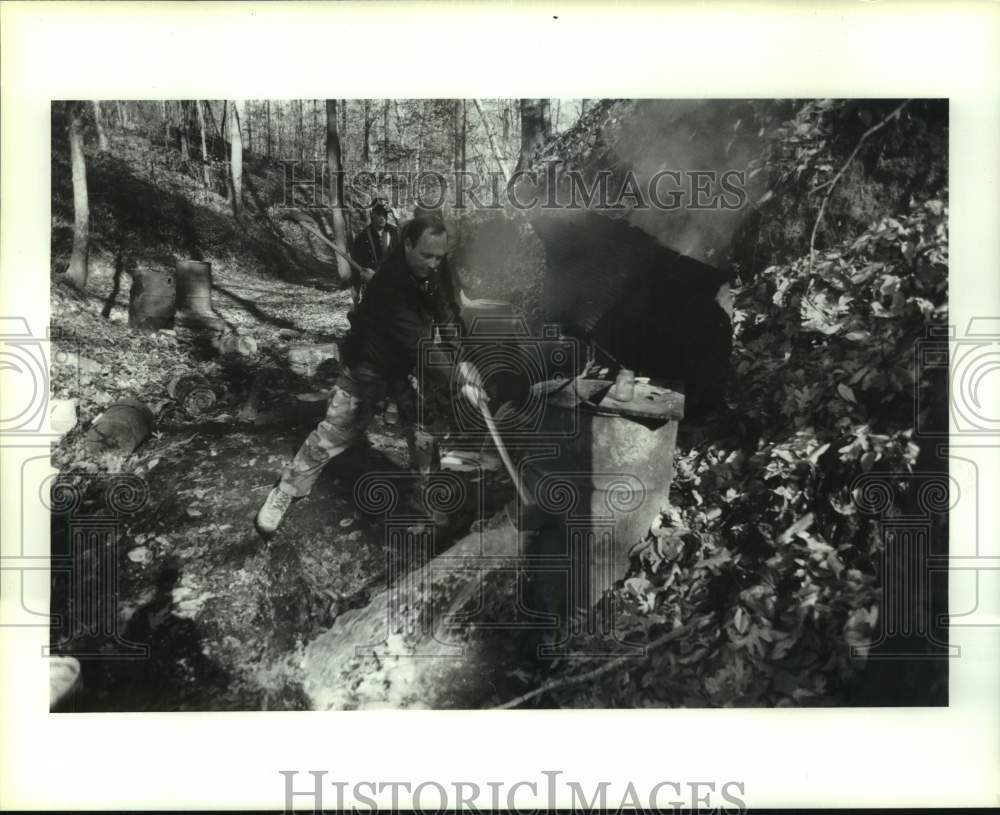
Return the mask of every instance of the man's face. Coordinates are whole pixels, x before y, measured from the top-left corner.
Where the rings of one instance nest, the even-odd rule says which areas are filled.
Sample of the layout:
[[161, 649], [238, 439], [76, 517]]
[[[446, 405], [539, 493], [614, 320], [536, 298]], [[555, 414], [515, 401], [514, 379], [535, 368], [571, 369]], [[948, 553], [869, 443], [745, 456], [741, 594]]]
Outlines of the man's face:
[[372, 224], [376, 230], [381, 230], [385, 227], [387, 220], [386, 215], [381, 212], [372, 213], [371, 220]]
[[432, 234], [428, 231], [424, 231], [415, 244], [408, 239], [404, 243], [405, 258], [409, 267], [418, 278], [426, 278], [436, 271], [445, 257], [447, 250], [447, 233]]

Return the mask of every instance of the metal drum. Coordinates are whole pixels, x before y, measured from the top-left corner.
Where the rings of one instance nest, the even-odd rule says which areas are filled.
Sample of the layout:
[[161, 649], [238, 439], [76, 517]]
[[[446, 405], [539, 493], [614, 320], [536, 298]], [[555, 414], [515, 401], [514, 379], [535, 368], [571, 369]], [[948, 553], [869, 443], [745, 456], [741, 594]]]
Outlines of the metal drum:
[[221, 330], [225, 324], [217, 317], [212, 308], [212, 284], [211, 263], [193, 260], [181, 260], [176, 263], [177, 290], [176, 295], [178, 325], [199, 328], [208, 328]]
[[154, 331], [172, 327], [174, 323], [176, 294], [174, 275], [165, 269], [137, 269], [133, 275], [129, 307], [129, 323], [130, 327]]
[[[536, 554], [555, 563], [565, 562], [570, 608], [591, 609], [606, 591], [626, 571], [630, 547], [644, 536], [657, 513], [668, 505], [678, 422], [683, 417], [684, 397], [679, 392], [637, 381], [632, 398], [622, 403], [614, 398], [613, 382], [576, 378], [567, 382], [543, 382], [534, 387], [534, 394], [544, 401], [543, 422], [536, 449], [527, 451], [520, 462], [527, 489], [537, 503], [534, 524], [546, 531], [538, 537]], [[550, 581], [547, 591], [550, 595], [558, 583]], [[549, 595], [546, 606], [556, 599]]]
[[88, 451], [94, 454], [115, 451], [124, 455], [130, 454], [151, 434], [155, 421], [154, 415], [146, 405], [136, 399], [123, 399], [111, 405], [93, 424], [87, 433], [85, 441]]

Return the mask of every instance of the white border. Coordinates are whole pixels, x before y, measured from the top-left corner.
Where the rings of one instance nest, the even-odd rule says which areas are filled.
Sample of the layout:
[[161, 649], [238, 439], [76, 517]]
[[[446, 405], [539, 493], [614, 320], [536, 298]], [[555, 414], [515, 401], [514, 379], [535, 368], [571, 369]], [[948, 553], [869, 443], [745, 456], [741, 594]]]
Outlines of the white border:
[[[49, 100], [53, 98], [236, 98], [468, 96], [633, 97], [933, 96], [951, 98], [952, 178], [951, 319], [962, 331], [970, 316], [1000, 314], [998, 160], [1000, 137], [1000, 6], [992, 3], [649, 4], [581, 4], [333, 3], [8, 3], [2, 3], [2, 194], [0, 314], [28, 316], [36, 333], [47, 325], [49, 218]], [[332, 714], [47, 715], [47, 665], [38, 655], [45, 631], [1, 629], [0, 804], [5, 808], [282, 807], [281, 769], [321, 769], [342, 780], [537, 780], [541, 769], [559, 769], [578, 781], [631, 780], [641, 789], [663, 780], [745, 780], [747, 802], [757, 806], [998, 804], [1000, 753], [997, 674], [1000, 628], [952, 631], [964, 657], [953, 664], [952, 706], [945, 710], [797, 710], [508, 712], [380, 712]], [[980, 497], [999, 494], [995, 453], [980, 468]], [[996, 516], [979, 517], [980, 544], [996, 556]], [[4, 539], [17, 532], [4, 512]]]

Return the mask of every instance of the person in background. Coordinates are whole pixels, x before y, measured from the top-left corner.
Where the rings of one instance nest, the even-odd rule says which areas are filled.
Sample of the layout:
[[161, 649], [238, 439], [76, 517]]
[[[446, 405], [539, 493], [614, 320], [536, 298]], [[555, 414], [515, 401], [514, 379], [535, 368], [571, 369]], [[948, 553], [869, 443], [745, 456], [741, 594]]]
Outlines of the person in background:
[[352, 283], [358, 296], [362, 287], [370, 280], [383, 259], [389, 256], [398, 244], [398, 233], [396, 228], [388, 223], [388, 210], [382, 202], [376, 202], [371, 209], [369, 225], [356, 234], [351, 247], [351, 258], [366, 270], [362, 273], [356, 271], [352, 272]]

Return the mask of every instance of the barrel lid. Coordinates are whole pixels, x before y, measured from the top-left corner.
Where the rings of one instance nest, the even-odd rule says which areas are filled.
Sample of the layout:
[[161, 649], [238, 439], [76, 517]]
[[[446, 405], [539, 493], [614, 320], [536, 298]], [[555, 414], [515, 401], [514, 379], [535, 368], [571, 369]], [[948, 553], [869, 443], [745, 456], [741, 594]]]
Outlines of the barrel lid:
[[567, 410], [579, 408], [603, 415], [663, 421], [683, 419], [684, 414], [684, 395], [669, 388], [647, 382], [636, 382], [633, 398], [627, 401], [619, 401], [612, 396], [614, 383], [606, 380], [573, 378], [569, 380], [548, 380], [536, 384], [533, 389], [534, 395], [548, 405]]

